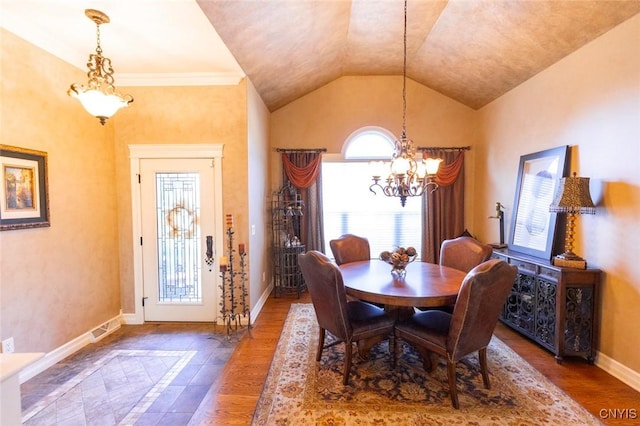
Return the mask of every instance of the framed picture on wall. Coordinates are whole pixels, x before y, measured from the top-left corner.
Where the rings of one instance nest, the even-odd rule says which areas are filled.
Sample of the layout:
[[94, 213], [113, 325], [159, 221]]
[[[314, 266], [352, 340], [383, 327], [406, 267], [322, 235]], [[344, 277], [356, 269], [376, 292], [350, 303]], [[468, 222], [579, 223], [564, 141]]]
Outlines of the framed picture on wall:
[[47, 179], [47, 153], [39, 151], [5, 145], [0, 145], [0, 176], [2, 183], [0, 190], [0, 231], [50, 226]]
[[562, 146], [522, 156], [519, 165], [514, 204], [514, 209], [511, 220], [511, 229], [509, 241], [509, 249], [549, 260], [554, 253], [555, 232], [557, 225], [557, 214], [549, 212], [549, 207], [554, 198], [560, 178], [566, 177], [569, 171], [568, 163], [570, 159], [569, 154], [569, 146]]

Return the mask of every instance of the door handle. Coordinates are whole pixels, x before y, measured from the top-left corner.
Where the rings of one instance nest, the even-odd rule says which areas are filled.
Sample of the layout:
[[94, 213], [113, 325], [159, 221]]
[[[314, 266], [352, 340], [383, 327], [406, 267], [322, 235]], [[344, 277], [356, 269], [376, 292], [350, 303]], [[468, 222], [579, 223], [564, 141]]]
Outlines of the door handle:
[[213, 263], [214, 259], [213, 258], [213, 237], [211, 236], [206, 236], [206, 247], [207, 245], [206, 256], [205, 261], [209, 267], [210, 272], [211, 271], [211, 267]]

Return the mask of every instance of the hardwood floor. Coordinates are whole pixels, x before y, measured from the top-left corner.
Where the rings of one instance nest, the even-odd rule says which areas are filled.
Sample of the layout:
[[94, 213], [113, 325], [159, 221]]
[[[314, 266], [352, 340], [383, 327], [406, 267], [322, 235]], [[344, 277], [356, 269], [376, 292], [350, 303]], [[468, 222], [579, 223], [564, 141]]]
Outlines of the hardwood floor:
[[[192, 418], [190, 424], [205, 425], [249, 425], [263, 386], [280, 333], [291, 303], [311, 303], [307, 292], [299, 299], [293, 296], [270, 297], [251, 331], [252, 337], [246, 335], [239, 344], [200, 406]], [[585, 361], [568, 359], [562, 364], [557, 364], [552, 354], [503, 325], [499, 323], [495, 332], [498, 337], [532, 365], [605, 424], [618, 425], [638, 425], [640, 421], [640, 393], [625, 384], [594, 365], [590, 365]], [[610, 413], [616, 413], [616, 418]]]

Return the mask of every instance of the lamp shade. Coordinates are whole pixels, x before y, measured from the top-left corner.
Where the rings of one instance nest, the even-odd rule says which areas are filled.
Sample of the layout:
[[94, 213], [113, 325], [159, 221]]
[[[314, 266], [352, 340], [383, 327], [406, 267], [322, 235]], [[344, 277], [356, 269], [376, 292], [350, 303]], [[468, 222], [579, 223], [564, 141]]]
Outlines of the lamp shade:
[[578, 214], [595, 214], [595, 207], [590, 195], [589, 188], [589, 184], [590, 178], [582, 177], [576, 177], [575, 172], [573, 176], [562, 178], [559, 183], [558, 189], [552, 202], [549, 208], [550, 212]]
[[70, 96], [77, 98], [82, 104], [85, 109], [93, 116], [98, 117], [110, 118], [121, 108], [128, 106], [132, 99], [123, 98], [115, 94], [93, 89], [82, 90], [85, 89], [75, 84], [70, 92]]
[[426, 158], [425, 161], [426, 167], [426, 171], [427, 175], [433, 176], [437, 174], [440, 164], [443, 160], [439, 158]]

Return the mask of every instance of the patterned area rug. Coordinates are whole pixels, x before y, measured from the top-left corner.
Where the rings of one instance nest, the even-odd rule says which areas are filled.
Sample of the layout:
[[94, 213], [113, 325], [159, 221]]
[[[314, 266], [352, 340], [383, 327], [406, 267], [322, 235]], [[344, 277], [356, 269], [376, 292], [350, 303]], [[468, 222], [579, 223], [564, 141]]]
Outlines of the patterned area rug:
[[[403, 345], [403, 354], [395, 371], [391, 369], [387, 343], [381, 343], [372, 349], [371, 358], [365, 361], [355, 355], [349, 385], [343, 386], [342, 380], [344, 344], [339, 344], [325, 350], [319, 364], [314, 360], [319, 332], [312, 304], [293, 304], [286, 320], [253, 420], [252, 425], [445, 425], [464, 424], [505, 425], [556, 424], [560, 425], [598, 425], [602, 423], [549, 381], [497, 338], [493, 338], [488, 349], [488, 364], [492, 389], [488, 390], [483, 386], [476, 355], [469, 355], [457, 365], [460, 410], [452, 409], [449, 397], [446, 364], [442, 359], [430, 375], [425, 372], [419, 355], [407, 345]], [[325, 343], [330, 343], [332, 338], [329, 333]]]

